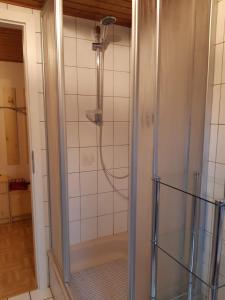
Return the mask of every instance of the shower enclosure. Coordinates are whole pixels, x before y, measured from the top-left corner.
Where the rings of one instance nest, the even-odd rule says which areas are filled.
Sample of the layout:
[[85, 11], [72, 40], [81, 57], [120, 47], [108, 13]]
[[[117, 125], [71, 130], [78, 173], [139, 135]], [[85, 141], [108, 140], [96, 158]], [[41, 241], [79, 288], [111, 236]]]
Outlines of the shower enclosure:
[[[210, 113], [212, 44], [214, 35], [214, 24], [215, 4], [213, 0], [171, 0], [133, 1], [132, 44], [130, 46], [130, 29], [117, 25], [115, 16], [105, 16], [97, 22], [63, 16], [62, 2], [58, 0], [48, 0], [42, 14], [48, 150], [50, 212], [51, 222], [50, 283], [55, 299], [103, 300], [146, 299], [205, 299], [207, 288], [201, 280], [208, 272], [206, 263], [209, 247], [203, 234], [198, 234], [197, 243], [193, 228], [206, 230], [211, 217], [210, 213], [216, 206], [210, 201], [197, 201], [201, 198], [207, 200], [206, 191], [208, 144], [209, 131], [207, 126]], [[158, 186], [152, 185], [152, 178], [160, 187], [160, 215], [159, 234], [161, 246], [168, 253], [157, 251], [151, 241], [151, 229], [159, 227], [152, 210], [153, 201], [159, 193]], [[193, 274], [189, 275], [180, 265], [188, 266]], [[132, 76], [130, 76], [130, 54], [132, 65]], [[129, 93], [132, 88], [132, 101]], [[132, 112], [130, 120], [129, 114], [130, 107]], [[170, 256], [176, 257], [175, 262]]]

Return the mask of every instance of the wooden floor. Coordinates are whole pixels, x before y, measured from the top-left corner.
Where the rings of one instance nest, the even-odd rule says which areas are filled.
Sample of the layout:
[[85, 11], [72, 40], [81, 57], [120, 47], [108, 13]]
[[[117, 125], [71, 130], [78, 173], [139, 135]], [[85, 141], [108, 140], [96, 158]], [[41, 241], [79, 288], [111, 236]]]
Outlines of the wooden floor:
[[0, 299], [3, 299], [26, 292], [32, 290], [36, 288], [36, 284], [34, 264], [33, 237], [32, 224], [31, 220], [22, 221], [16, 222], [12, 224], [1, 224], [0, 227]]

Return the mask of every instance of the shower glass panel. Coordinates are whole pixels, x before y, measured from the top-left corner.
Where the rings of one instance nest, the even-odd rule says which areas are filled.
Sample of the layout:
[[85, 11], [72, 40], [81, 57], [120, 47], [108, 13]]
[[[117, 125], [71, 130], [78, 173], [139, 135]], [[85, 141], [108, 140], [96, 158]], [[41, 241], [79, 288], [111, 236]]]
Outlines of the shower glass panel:
[[[210, 29], [212, 1], [160, 0], [156, 1], [134, 1], [136, 16], [134, 26], [138, 34], [134, 43], [138, 43], [137, 54], [137, 70], [138, 78], [136, 111], [138, 115], [138, 135], [136, 139], [137, 147], [138, 175], [137, 186], [138, 194], [137, 201], [136, 228], [137, 232], [136, 243], [136, 299], [149, 299], [150, 295], [147, 286], [150, 281], [150, 275], [147, 269], [152, 252], [148, 247], [151, 234], [149, 234], [148, 225], [151, 229], [151, 207], [147, 204], [152, 203], [151, 184], [152, 176], [159, 176], [161, 181], [184, 190], [192, 191], [197, 190], [205, 195], [205, 191], [201, 189], [201, 181], [203, 165], [203, 154], [206, 98], [207, 92], [208, 61], [210, 38]], [[162, 201], [162, 209], [166, 212], [161, 220], [163, 228], [172, 226], [182, 228], [190, 223], [188, 206], [184, 196], [169, 192], [166, 201]], [[178, 268], [171, 269], [172, 276], [165, 282], [171, 289], [169, 295], [175, 295], [175, 290], [183, 287], [182, 282], [185, 278], [181, 277]], [[181, 249], [183, 233], [176, 238], [176, 249], [178, 257]], [[205, 220], [205, 207], [202, 205], [201, 220], [203, 227]], [[176, 202], [176, 210], [168, 210], [170, 201]], [[163, 292], [163, 270], [161, 274], [162, 280], [160, 287]], [[200, 178], [196, 184], [195, 178], [197, 173]]]
[[50, 0], [46, 2], [42, 15], [43, 44], [44, 56], [45, 93], [45, 103], [47, 130], [48, 164], [49, 191], [50, 207], [51, 241], [51, 253], [64, 281], [69, 281], [70, 276], [69, 267], [69, 244], [67, 190], [67, 166], [65, 120], [64, 113], [65, 109], [64, 96], [64, 83], [63, 60], [62, 29], [62, 2], [59, 0]]
[[74, 297], [78, 299], [127, 299], [128, 291], [128, 236], [129, 184], [129, 159], [130, 91], [130, 28], [118, 25], [114, 16], [107, 16], [97, 22], [80, 18], [64, 16], [64, 57], [65, 79], [66, 122], [68, 164], [68, 184], [70, 248], [70, 258], [71, 280], [68, 286]]

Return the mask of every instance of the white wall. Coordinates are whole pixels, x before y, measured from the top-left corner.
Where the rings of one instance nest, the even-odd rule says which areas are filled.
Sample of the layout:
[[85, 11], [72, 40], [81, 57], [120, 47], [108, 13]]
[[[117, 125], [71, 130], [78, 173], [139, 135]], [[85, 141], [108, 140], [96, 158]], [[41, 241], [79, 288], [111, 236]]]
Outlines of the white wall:
[[[83, 241], [127, 231], [128, 200], [121, 198], [108, 183], [102, 170], [99, 157], [99, 128], [86, 118], [85, 112], [95, 108], [96, 98], [96, 54], [92, 49], [92, 43], [95, 39], [94, 30], [97, 22], [76, 18], [64, 17], [64, 53], [65, 75], [65, 90], [67, 133], [69, 196], [70, 228], [70, 243], [75, 244]], [[119, 26], [112, 26], [109, 34], [111, 42], [105, 53], [104, 92], [104, 104], [103, 153], [107, 168], [118, 175], [129, 173], [128, 164], [129, 156], [128, 152], [129, 142], [129, 117], [130, 95], [129, 89], [130, 73], [130, 29]], [[128, 195], [128, 179], [123, 180], [114, 180], [115, 185], [124, 195]]]
[[[23, 178], [27, 180], [30, 178], [29, 171], [27, 142], [26, 125], [26, 115], [17, 112], [17, 122], [18, 144], [19, 163], [14, 165], [9, 165], [7, 157], [7, 149], [5, 127], [5, 109], [0, 109], [0, 147], [1, 151], [0, 160], [0, 174], [8, 176], [11, 178]], [[23, 63], [5, 62], [0, 62], [0, 93], [2, 93], [3, 89], [7, 87], [16, 89], [16, 99], [17, 107], [25, 107], [24, 86], [24, 67]], [[5, 103], [0, 103], [1, 107]]]

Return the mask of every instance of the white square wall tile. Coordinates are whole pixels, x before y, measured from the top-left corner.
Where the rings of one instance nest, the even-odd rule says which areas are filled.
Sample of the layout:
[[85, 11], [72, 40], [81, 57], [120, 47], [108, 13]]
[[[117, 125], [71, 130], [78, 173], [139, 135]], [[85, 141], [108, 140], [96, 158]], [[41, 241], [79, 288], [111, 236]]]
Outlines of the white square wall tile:
[[123, 146], [114, 146], [114, 168], [128, 167], [129, 157], [129, 150], [127, 145]]
[[41, 38], [41, 34], [42, 33], [38, 32], [36, 34], [36, 51], [37, 59], [37, 63], [42, 63], [42, 47]]
[[66, 113], [66, 121], [78, 121], [78, 110], [77, 95], [65, 95], [65, 99]]
[[81, 187], [81, 195], [84, 195], [97, 194], [97, 172], [95, 171], [91, 171], [93, 172], [84, 172], [80, 173]]
[[89, 121], [86, 115], [88, 111], [91, 111], [95, 109], [96, 107], [96, 96], [90, 96], [84, 95], [86, 96], [80, 95], [78, 95], [78, 99], [79, 113], [79, 121]]
[[81, 122], [80, 121], [79, 126], [80, 145], [82, 147], [94, 146], [97, 146], [97, 131], [96, 126], [94, 123], [88, 122]]
[[79, 139], [78, 126], [78, 122], [67, 122], [66, 126], [67, 140], [67, 147], [79, 147]]
[[87, 40], [77, 39], [77, 63], [78, 67], [79, 67], [95, 68], [96, 66], [96, 50], [95, 52], [92, 48], [92, 42]]
[[102, 193], [98, 194], [98, 216], [109, 214], [112, 214], [113, 212], [113, 192], [108, 192], [106, 193]]
[[38, 63], [37, 65], [36, 63], [37, 69], [37, 83], [38, 91], [39, 93], [43, 93], [43, 75], [42, 64]]
[[93, 218], [92, 218], [84, 220], [81, 221], [81, 240], [84, 241], [95, 239], [97, 238], [97, 217]]
[[101, 237], [111, 235], [113, 235], [113, 214], [109, 214], [111, 215], [100, 216], [98, 219], [98, 236]]
[[114, 72], [114, 96], [117, 97], [129, 97], [130, 91], [130, 82], [129, 84], [130, 77], [129, 73], [123, 72]]
[[23, 293], [23, 294], [16, 296], [8, 298], [8, 300], [30, 300], [30, 298], [29, 293]]
[[47, 149], [46, 133], [46, 123], [44, 122], [40, 122], [41, 136], [41, 146], [42, 148], [40, 149]]
[[96, 87], [96, 70], [94, 69], [83, 68], [79, 68], [77, 69], [78, 75], [78, 94], [83, 95], [96, 95], [97, 92]]
[[45, 109], [44, 100], [43, 93], [38, 93], [39, 108], [40, 116], [40, 121], [45, 121]]
[[225, 85], [225, 43], [222, 45], [224, 45], [223, 52], [223, 59], [222, 74], [222, 81], [221, 79], [222, 83], [224, 83]]
[[114, 144], [117, 145], [125, 145], [129, 143], [129, 127], [128, 122], [115, 122], [114, 125]]
[[[104, 146], [108, 146], [113, 145], [113, 122], [104, 122], [102, 126], [102, 145]], [[97, 127], [98, 133], [98, 144], [100, 144], [100, 129], [101, 128]]]
[[77, 18], [77, 38], [85, 39], [93, 41], [95, 40], [95, 22], [91, 20], [79, 18]]
[[[103, 170], [99, 170], [101, 171], [98, 171], [98, 191], [99, 193], [103, 193], [113, 191], [113, 187], [112, 186], [107, 179], [107, 178]], [[113, 173], [113, 170], [109, 170], [109, 172]], [[113, 181], [113, 179], [109, 176], [111, 180], [112, 183]]]
[[68, 174], [68, 196], [71, 198], [75, 197], [80, 196], [80, 182], [79, 173], [70, 173], [72, 174]]
[[81, 231], [81, 225], [80, 221], [73, 221], [75, 222], [70, 222], [69, 225], [69, 231], [70, 245], [74, 245], [80, 243], [81, 239], [80, 233]]
[[89, 147], [85, 148], [80, 148], [80, 168], [81, 172], [84, 171], [88, 171], [97, 170], [97, 147]]
[[[107, 169], [113, 169], [113, 163], [114, 157], [113, 150], [113, 146], [105, 146], [101, 147], [103, 161], [106, 168]], [[98, 168], [99, 170], [103, 169], [102, 163], [101, 160], [100, 152], [100, 148], [99, 146], [98, 153]]]
[[217, 44], [222, 42], [224, 41], [224, 37], [225, 19], [225, 1], [220, 1], [218, 4], [217, 22], [216, 38], [216, 42]]
[[80, 163], [79, 162], [79, 148], [68, 148], [67, 151], [68, 170], [68, 174], [69, 173], [79, 172], [80, 168], [79, 167]]
[[114, 43], [117, 44], [129, 46], [130, 44], [130, 38], [131, 40], [130, 33], [130, 28], [122, 26], [116, 25], [114, 27]]
[[221, 87], [219, 85], [215, 85], [213, 88], [213, 95], [212, 112], [211, 123], [218, 124], [219, 115], [220, 105], [220, 91]]
[[[128, 190], [128, 187], [129, 177], [128, 177], [121, 179], [121, 178], [119, 179], [115, 178], [114, 180], [114, 184], [116, 188], [116, 189], [121, 190]], [[122, 168], [118, 169], [114, 169], [114, 174], [117, 176], [124, 176], [129, 175], [129, 169], [127, 168]]]
[[104, 97], [103, 100], [103, 121], [114, 121], [113, 118], [114, 113], [113, 110], [114, 110], [113, 107], [114, 106], [113, 103], [113, 97]]
[[64, 16], [63, 19], [63, 31], [64, 31], [63, 33], [65, 37], [76, 37], [76, 19], [74, 17]]
[[106, 96], [113, 96], [114, 91], [113, 90], [113, 71], [108, 70], [104, 70], [104, 74], [103, 87], [103, 95]]
[[215, 188], [214, 195], [215, 199], [221, 200], [224, 199], [225, 195], [225, 165], [217, 164], [216, 163], [215, 176]]
[[81, 202], [80, 197], [77, 197], [73, 198], [69, 198], [69, 221], [75, 221], [80, 220], [81, 216], [80, 212], [81, 210]]
[[43, 176], [48, 174], [47, 158], [47, 152], [46, 150], [42, 150], [42, 174]]
[[220, 110], [219, 123], [225, 124], [225, 84], [222, 85], [218, 87], [222, 88], [221, 89], [220, 104]]
[[207, 195], [212, 198], [214, 197], [214, 189], [215, 173], [215, 168], [216, 164], [211, 162], [209, 162], [208, 165], [208, 170], [207, 187]]
[[114, 121], [129, 121], [129, 108], [130, 102], [129, 98], [114, 97]]
[[215, 46], [215, 58], [214, 75], [214, 83], [216, 84], [220, 84], [222, 80], [222, 69], [223, 53], [223, 44], [219, 44]]
[[114, 216], [114, 232], [115, 234], [123, 232], [126, 232], [128, 228], [128, 213], [126, 212], [122, 212], [118, 213], [115, 213]]
[[91, 217], [95, 217], [97, 216], [98, 204], [98, 200], [97, 193], [96, 195], [92, 195], [84, 196], [81, 197], [81, 219], [86, 219]]
[[39, 299], [43, 300], [51, 298], [52, 296], [51, 290], [48, 288], [44, 289], [40, 289], [36, 290], [30, 292], [31, 298], [33, 300], [41, 300]]
[[128, 199], [128, 190], [122, 190], [121, 193], [122, 194], [121, 196], [118, 192], [114, 192], [114, 212], [128, 211], [126, 210], [128, 210], [128, 206], [129, 200], [124, 198], [127, 197]]
[[64, 65], [67, 66], [76, 66], [77, 62], [76, 61], [76, 38], [70, 37], [64, 37]]
[[77, 92], [77, 71], [75, 67], [64, 66], [65, 78], [65, 93], [68, 94], [76, 94]]
[[42, 176], [43, 190], [43, 200], [44, 202], [48, 202], [49, 198], [48, 200], [48, 177], [46, 176]]
[[225, 125], [220, 125], [218, 128], [218, 138], [217, 149], [217, 153], [216, 162], [222, 163], [225, 164]]
[[130, 48], [125, 46], [115, 45], [114, 48], [114, 70], [117, 71], [122, 71], [129, 72], [130, 70]]
[[114, 47], [112, 43], [110, 43], [105, 51], [104, 56], [104, 69], [109, 70], [113, 70], [113, 58], [114, 60], [113, 55]]
[[219, 125], [211, 125], [210, 139], [209, 154], [209, 161], [214, 162], [215, 162], [216, 158], [217, 142], [218, 126]]
[[41, 31], [41, 17], [40, 10], [33, 9], [33, 13], [35, 20], [35, 31], [40, 33]]

